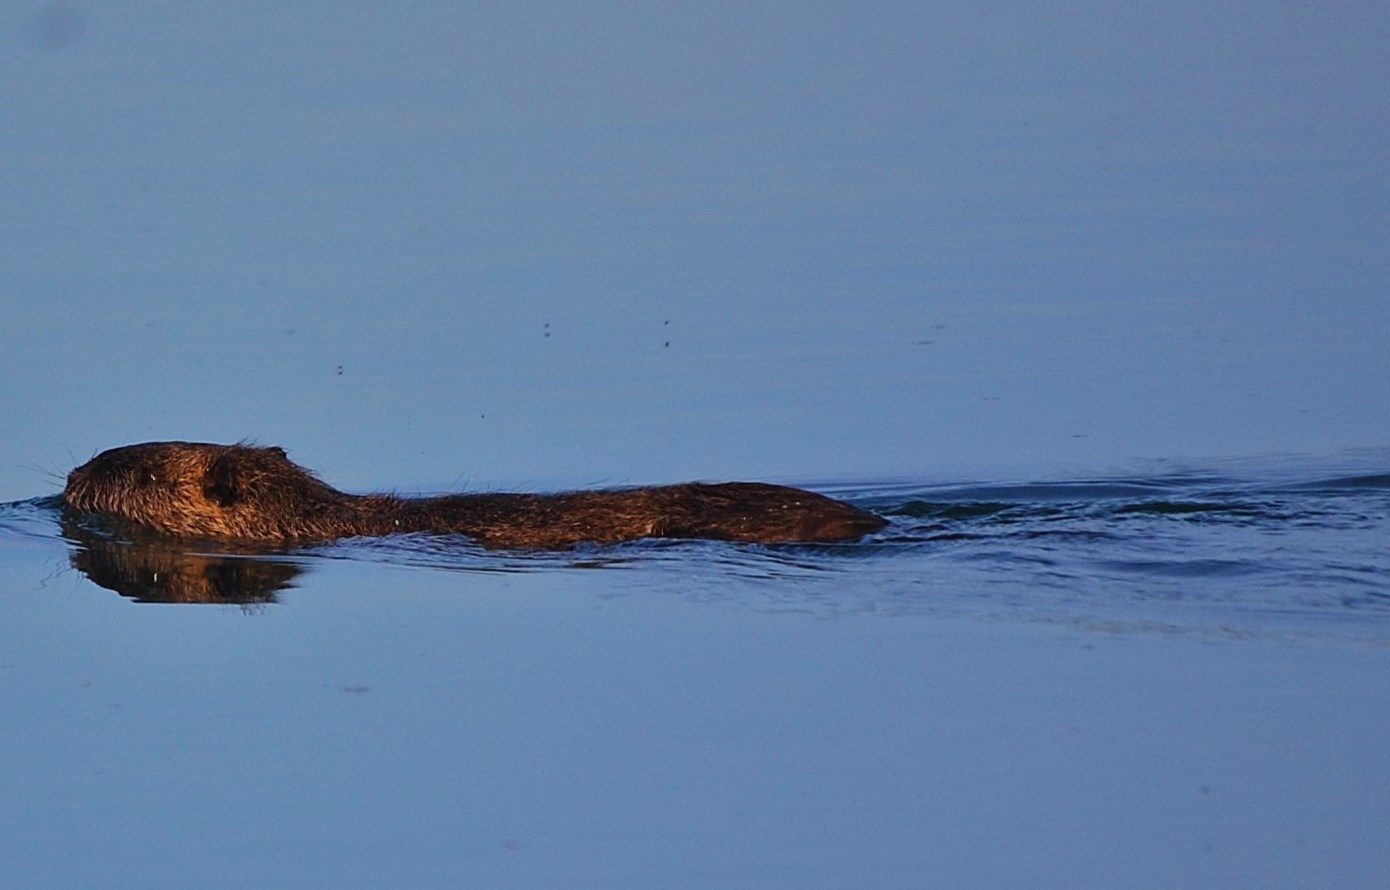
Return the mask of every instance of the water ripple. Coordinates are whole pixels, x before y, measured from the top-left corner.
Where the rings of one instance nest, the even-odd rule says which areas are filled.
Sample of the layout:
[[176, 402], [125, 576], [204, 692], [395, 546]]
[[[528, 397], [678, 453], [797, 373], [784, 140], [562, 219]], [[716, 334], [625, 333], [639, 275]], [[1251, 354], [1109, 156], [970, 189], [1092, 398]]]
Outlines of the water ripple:
[[[179, 564], [174, 548], [159, 548], [156, 577], [192, 578], [224, 600], [235, 581], [259, 583], [265, 598], [294, 584], [282, 571], [258, 572], [254, 560], [276, 561], [304, 573], [321, 561], [377, 562], [411, 568], [488, 574], [606, 571], [615, 589], [670, 590], [701, 599], [725, 599], [772, 608], [840, 612], [947, 611], [1093, 623], [1195, 628], [1291, 626], [1302, 632], [1329, 622], [1390, 640], [1390, 474], [1376, 471], [1239, 476], [1206, 472], [1071, 481], [840, 486], [834, 492], [892, 520], [883, 532], [853, 544], [764, 546], [663, 540], [544, 553], [487, 550], [464, 538], [423, 535], [348, 540], [283, 554], [228, 554], [230, 566], [201, 549], [196, 566]], [[63, 541], [54, 497], [0, 505], [0, 545]], [[74, 562], [90, 571], [100, 555], [107, 587], [124, 573], [139, 572], [137, 547], [119, 542], [95, 544], [74, 541]], [[141, 598], [165, 595], [144, 585]]]

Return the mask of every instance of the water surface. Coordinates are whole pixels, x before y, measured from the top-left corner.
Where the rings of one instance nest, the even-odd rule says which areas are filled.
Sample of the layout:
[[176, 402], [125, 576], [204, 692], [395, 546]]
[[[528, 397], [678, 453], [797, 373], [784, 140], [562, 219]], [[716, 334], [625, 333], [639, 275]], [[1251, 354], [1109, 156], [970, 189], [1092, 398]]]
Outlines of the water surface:
[[605, 570], [610, 585], [667, 588], [694, 599], [718, 598], [722, 584], [754, 582], [765, 590], [751, 598], [737, 585], [742, 607], [759, 608], [769, 598], [780, 608], [958, 614], [1083, 624], [1113, 622], [1116, 629], [1252, 635], [1380, 636], [1390, 603], [1390, 473], [1383, 455], [1366, 454], [1334, 462], [1173, 468], [1143, 475], [1019, 482], [842, 484], [820, 488], [891, 519], [889, 527], [856, 543], [767, 546], [655, 539], [608, 547], [585, 545], [561, 552], [489, 550], [459, 536], [410, 535], [348, 540], [275, 554], [168, 542], [128, 542], [97, 525], [63, 519], [58, 497], [4, 505], [0, 528], [12, 542], [51, 547], [66, 539], [72, 564], [94, 582], [141, 602], [271, 603], [331, 561], [383, 564], [480, 575], [545, 574], [573, 577], [577, 569]]
[[1253, 876], [1288, 886], [1374, 887], [1388, 862], [1380, 841], [1390, 777], [1379, 754], [1390, 711], [1385, 673], [1390, 664], [1390, 463], [1367, 456], [1309, 467], [1218, 466], [1066, 481], [847, 484], [834, 492], [892, 517], [890, 528], [857, 544], [772, 547], [664, 540], [546, 554], [487, 551], [459, 538], [422, 536], [353, 540], [278, 554], [244, 555], [179, 544], [132, 544], [61, 522], [55, 498], [0, 507], [1, 692], [14, 716], [0, 732], [6, 870], [28, 886], [183, 886], [192, 874], [201, 886], [462, 886], [913, 887], [927, 874], [956, 886], [1225, 886]]
[[[1175, 1], [1160, 5], [943, 3], [379, 5], [323, 2], [155, 5], [113, 1], [9, 4], [0, 10], [0, 504], [0, 883], [29, 887], [1230, 887], [1379, 887], [1390, 870], [1386, 617], [1390, 231], [1386, 5]], [[747, 478], [825, 487], [893, 518], [885, 533], [853, 546], [765, 548], [665, 541], [551, 554], [498, 553], [431, 537], [346, 542], [292, 553], [248, 555], [102, 539], [62, 524], [51, 499], [68, 470], [106, 447], [161, 439], [273, 443], [344, 490], [530, 489]]]

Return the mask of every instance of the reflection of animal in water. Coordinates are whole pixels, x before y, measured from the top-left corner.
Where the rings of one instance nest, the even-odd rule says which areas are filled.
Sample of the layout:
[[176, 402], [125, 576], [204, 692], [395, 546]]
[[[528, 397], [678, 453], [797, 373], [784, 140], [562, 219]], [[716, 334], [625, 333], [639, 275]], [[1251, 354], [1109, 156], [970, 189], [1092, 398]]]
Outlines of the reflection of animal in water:
[[427, 498], [407, 498], [389, 494], [353, 495], [336, 490], [288, 459], [282, 448], [175, 442], [131, 445], [103, 452], [70, 473], [64, 493], [65, 506], [74, 513], [95, 515], [167, 536], [243, 543], [290, 544], [409, 532], [467, 535], [490, 547], [563, 548], [580, 542], [613, 543], [649, 537], [698, 538], [765, 543], [849, 541], [878, 530], [886, 524], [880, 517], [839, 501], [804, 490], [760, 483], [689, 484], [619, 490], [573, 492], [548, 495], [500, 493], [458, 494]]
[[140, 602], [161, 603], [206, 603], [251, 605], [274, 602], [279, 591], [292, 587], [294, 580], [301, 572], [300, 567], [281, 560], [233, 555], [194, 554], [166, 542], [144, 541], [136, 546], [95, 534], [72, 521], [63, 521], [64, 536], [77, 544], [70, 557], [72, 564], [97, 585]]

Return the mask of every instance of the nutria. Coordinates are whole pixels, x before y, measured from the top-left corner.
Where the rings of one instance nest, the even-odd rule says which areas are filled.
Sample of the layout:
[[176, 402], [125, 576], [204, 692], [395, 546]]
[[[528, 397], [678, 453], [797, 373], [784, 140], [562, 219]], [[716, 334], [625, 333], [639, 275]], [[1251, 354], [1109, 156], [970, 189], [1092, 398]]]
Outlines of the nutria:
[[388, 494], [351, 495], [335, 489], [290, 460], [282, 448], [161, 441], [106, 450], [69, 474], [63, 497], [66, 508], [171, 537], [252, 544], [293, 545], [351, 537], [413, 532], [465, 535], [489, 547], [559, 549], [583, 542], [608, 544], [650, 537], [698, 538], [765, 543], [849, 541], [884, 527], [882, 518], [828, 497], [799, 489], [760, 483], [692, 484], [554, 494], [480, 493], [411, 498]]

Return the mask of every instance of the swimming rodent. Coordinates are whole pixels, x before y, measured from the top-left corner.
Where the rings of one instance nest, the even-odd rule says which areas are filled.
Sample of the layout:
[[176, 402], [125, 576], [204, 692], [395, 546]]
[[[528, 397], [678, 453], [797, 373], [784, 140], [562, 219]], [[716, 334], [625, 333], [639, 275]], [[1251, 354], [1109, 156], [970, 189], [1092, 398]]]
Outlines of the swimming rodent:
[[490, 548], [561, 549], [583, 542], [607, 544], [652, 537], [697, 538], [760, 543], [852, 541], [887, 525], [881, 517], [809, 490], [759, 483], [690, 484], [552, 494], [482, 493], [413, 498], [386, 493], [353, 495], [335, 489], [289, 459], [282, 448], [243, 444], [225, 445], [176, 441], [139, 444], [106, 450], [69, 473], [63, 496], [65, 508], [169, 537], [262, 545], [297, 545], [351, 537], [416, 532], [465, 535]]

